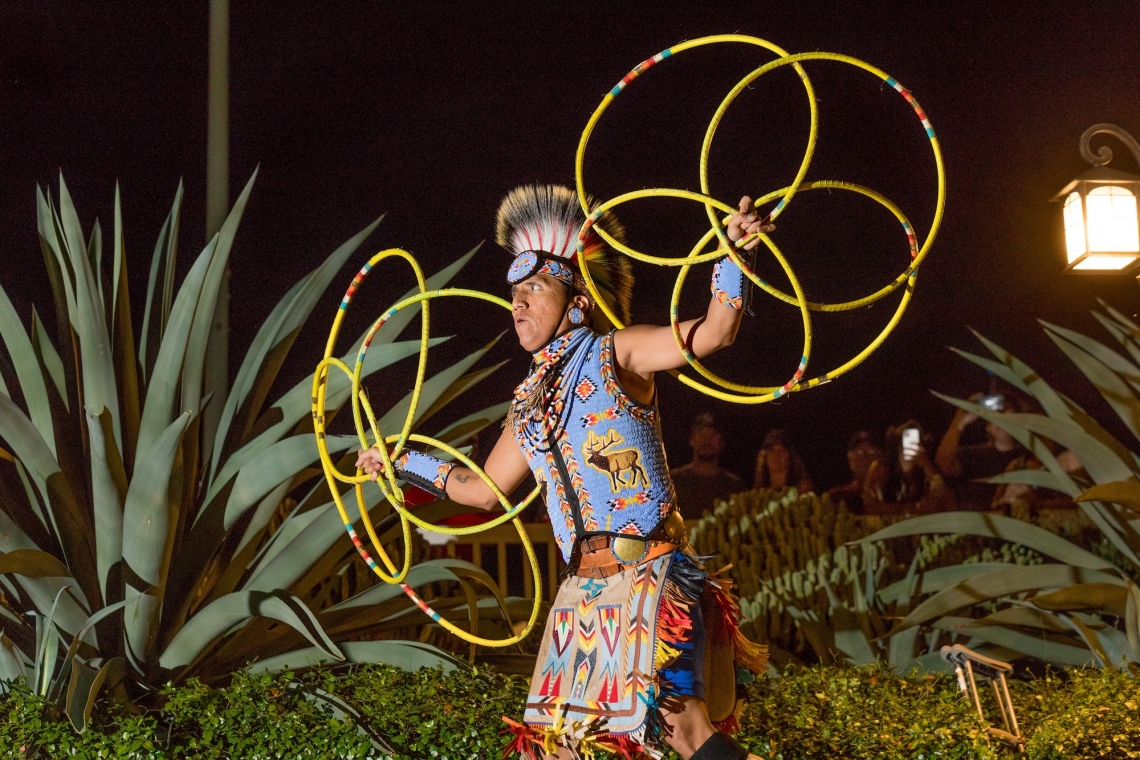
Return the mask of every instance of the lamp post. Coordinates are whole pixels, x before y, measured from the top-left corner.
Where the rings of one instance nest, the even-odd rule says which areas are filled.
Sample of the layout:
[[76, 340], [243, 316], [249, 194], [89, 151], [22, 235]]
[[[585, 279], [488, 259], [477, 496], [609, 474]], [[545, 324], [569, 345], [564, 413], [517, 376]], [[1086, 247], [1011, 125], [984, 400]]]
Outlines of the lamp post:
[[1052, 201], [1063, 201], [1063, 217], [1067, 264], [1065, 272], [1115, 274], [1132, 270], [1140, 261], [1140, 223], [1138, 219], [1138, 198], [1140, 194], [1140, 177], [1105, 167], [1113, 156], [1112, 149], [1102, 145], [1095, 155], [1090, 148], [1090, 139], [1096, 134], [1109, 134], [1117, 137], [1129, 149], [1140, 167], [1140, 144], [1127, 132], [1114, 124], [1098, 123], [1088, 128], [1081, 136], [1079, 146], [1082, 157], [1094, 167], [1074, 179], [1054, 197]]

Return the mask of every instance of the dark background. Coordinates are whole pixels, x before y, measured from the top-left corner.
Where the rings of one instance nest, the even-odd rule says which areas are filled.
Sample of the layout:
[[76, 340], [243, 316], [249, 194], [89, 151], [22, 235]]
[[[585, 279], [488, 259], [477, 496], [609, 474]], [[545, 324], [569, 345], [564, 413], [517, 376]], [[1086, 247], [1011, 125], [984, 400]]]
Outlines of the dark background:
[[[1129, 2], [1023, 4], [989, 3], [470, 3], [374, 4], [260, 3], [231, 0], [231, 200], [260, 163], [261, 169], [233, 255], [233, 369], [276, 298], [335, 247], [384, 211], [388, 218], [344, 271], [312, 317], [280, 385], [282, 390], [312, 371], [343, 287], [370, 253], [392, 245], [408, 248], [433, 272], [491, 235], [495, 208], [509, 188], [530, 181], [570, 183], [580, 130], [603, 95], [636, 63], [684, 39], [733, 31], [767, 38], [792, 52], [826, 49], [870, 61], [903, 82], [926, 109], [943, 146], [948, 182], [946, 216], [908, 314], [884, 346], [860, 367], [832, 384], [755, 408], [714, 402], [664, 376], [659, 382], [666, 440], [675, 464], [688, 459], [687, 422], [701, 408], [721, 418], [729, 445], [724, 461], [746, 479], [765, 430], [791, 427], [820, 487], [845, 480], [845, 439], [858, 427], [884, 428], [913, 416], [940, 434], [953, 412], [927, 389], [964, 396], [987, 387], [985, 375], [944, 348], [977, 349], [969, 325], [1013, 351], [1103, 419], [1111, 413], [1035, 325], [1039, 316], [1108, 339], [1088, 314], [1098, 295], [1132, 315], [1140, 295], [1133, 277], [1064, 277], [1059, 205], [1048, 200], [1086, 167], [1077, 150], [1078, 136], [1090, 124], [1108, 120], [1140, 135], [1140, 6]], [[0, 281], [24, 316], [49, 297], [36, 236], [34, 190], [37, 182], [57, 193], [61, 167], [86, 230], [98, 216], [109, 236], [114, 182], [121, 181], [134, 307], [141, 312], [150, 254], [180, 178], [186, 181], [179, 263], [183, 272], [204, 244], [207, 53], [207, 3], [6, 3], [0, 13]], [[764, 51], [736, 45], [690, 51], [652, 70], [617, 99], [593, 136], [587, 158], [587, 187], [600, 198], [651, 185], [698, 189], [698, 151], [708, 119], [734, 82], [772, 56]], [[934, 208], [934, 163], [918, 122], [900, 97], [870, 74], [831, 62], [807, 64], [820, 100], [821, 140], [809, 178], [843, 179], [872, 186], [895, 200], [925, 236]], [[905, 240], [891, 215], [865, 199], [817, 192], [796, 198], [774, 234], [813, 299], [847, 300], [878, 289], [906, 266]], [[787, 67], [761, 78], [730, 110], [712, 148], [711, 193], [728, 202], [785, 186], [795, 174], [807, 136], [808, 108], [797, 77]], [[709, 364], [739, 381], [781, 385], [796, 367], [802, 336], [796, 309], [760, 296], [736, 346]], [[704, 231], [703, 209], [680, 201], [642, 201], [619, 209], [635, 248], [666, 255], [684, 255]], [[845, 361], [882, 329], [898, 300], [894, 294], [868, 310], [816, 317], [812, 376]], [[510, 327], [503, 314], [477, 306], [441, 308], [435, 332], [458, 336], [432, 360], [438, 369]], [[488, 358], [511, 362], [456, 409], [457, 414], [503, 399], [526, 371], [526, 359], [508, 334]], [[636, 266], [635, 318], [664, 324], [673, 271]], [[412, 283], [396, 265], [377, 271], [354, 315], [353, 333]], [[489, 241], [456, 283], [505, 294], [506, 255]], [[407, 391], [408, 375], [393, 371], [371, 383], [380, 407]], [[696, 315], [707, 300], [707, 266], [692, 273], [683, 315]], [[1112, 142], [1113, 168], [1136, 172], [1125, 148]]]

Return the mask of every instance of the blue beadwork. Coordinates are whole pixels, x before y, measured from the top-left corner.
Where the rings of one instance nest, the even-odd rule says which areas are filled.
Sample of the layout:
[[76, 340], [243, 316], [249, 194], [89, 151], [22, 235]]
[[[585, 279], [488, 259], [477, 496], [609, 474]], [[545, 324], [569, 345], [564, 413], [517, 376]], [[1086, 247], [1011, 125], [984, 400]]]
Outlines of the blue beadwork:
[[[516, 391], [512, 416], [515, 436], [537, 479], [542, 485], [555, 536], [564, 557], [568, 559], [574, 542], [574, 518], [554, 455], [549, 450], [549, 439], [556, 441], [580, 507], [584, 530], [647, 537], [673, 508], [676, 499], [668, 469], [655, 406], [640, 404], [628, 396], [617, 381], [613, 361], [613, 333], [599, 335], [584, 327], [564, 334], [536, 354], [531, 376]], [[526, 410], [524, 403], [542, 375], [557, 364], [562, 367], [539, 409]]]

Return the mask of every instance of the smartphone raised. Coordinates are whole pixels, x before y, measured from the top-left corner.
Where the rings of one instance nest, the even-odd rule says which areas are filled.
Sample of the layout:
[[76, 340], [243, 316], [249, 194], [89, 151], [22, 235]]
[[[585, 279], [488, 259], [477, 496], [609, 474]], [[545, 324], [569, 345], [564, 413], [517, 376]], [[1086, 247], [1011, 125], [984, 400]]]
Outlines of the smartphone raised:
[[921, 445], [920, 440], [920, 432], [918, 428], [912, 427], [908, 427], [903, 430], [901, 440], [902, 454], [905, 461], [913, 461], [917, 455]]
[[1004, 395], [1000, 394], [991, 394], [982, 397], [981, 404], [986, 408], [992, 411], [1004, 411], [1005, 405]]

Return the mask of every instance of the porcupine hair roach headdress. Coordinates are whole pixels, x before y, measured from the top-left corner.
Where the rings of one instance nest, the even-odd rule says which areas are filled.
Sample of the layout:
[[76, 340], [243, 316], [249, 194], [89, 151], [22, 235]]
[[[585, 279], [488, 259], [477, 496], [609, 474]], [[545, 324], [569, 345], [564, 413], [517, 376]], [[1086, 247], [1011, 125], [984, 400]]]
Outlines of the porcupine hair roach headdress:
[[[512, 284], [540, 272], [556, 277], [580, 293], [591, 296], [580, 273], [577, 257], [578, 233], [585, 219], [576, 191], [556, 185], [525, 185], [514, 189], [504, 198], [497, 212], [496, 242], [516, 256], [507, 278]], [[630, 320], [633, 280], [632, 267], [627, 259], [610, 248], [595, 230], [599, 225], [615, 239], [624, 242], [624, 229], [613, 214], [606, 210], [597, 221], [584, 242], [584, 256], [595, 286], [610, 308], [627, 324]], [[600, 333], [613, 327], [599, 307], [592, 310], [592, 326]], [[594, 207], [594, 199], [587, 197], [587, 205]]]

